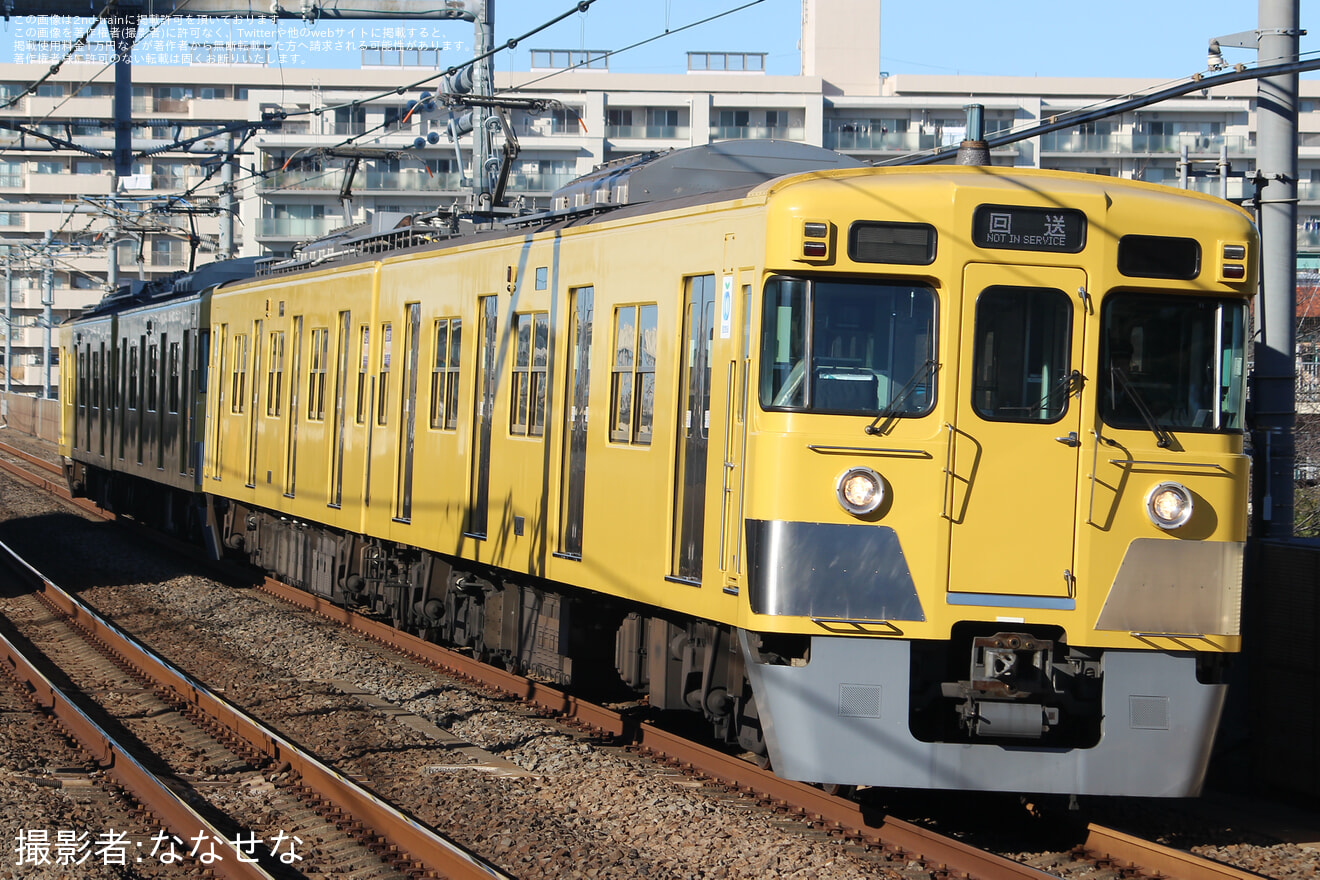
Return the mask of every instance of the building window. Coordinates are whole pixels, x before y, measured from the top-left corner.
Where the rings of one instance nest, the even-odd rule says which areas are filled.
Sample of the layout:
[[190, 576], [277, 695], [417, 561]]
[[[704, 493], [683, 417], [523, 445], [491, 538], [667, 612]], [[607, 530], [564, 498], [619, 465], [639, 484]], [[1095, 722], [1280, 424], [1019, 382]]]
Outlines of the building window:
[[564, 50], [532, 49], [531, 54], [531, 69], [556, 69], [583, 68], [595, 70], [607, 70], [609, 52], [605, 50]]
[[458, 317], [436, 320], [435, 327], [435, 355], [432, 380], [430, 426], [434, 429], [456, 429], [458, 421], [458, 387], [461, 350], [461, 321]]
[[615, 310], [614, 343], [614, 360], [611, 384], [611, 417], [610, 438], [613, 442], [647, 445], [651, 444], [654, 407], [656, 360], [657, 309], [655, 303], [620, 307]]
[[327, 371], [329, 328], [313, 328], [311, 338], [311, 347], [309, 373], [308, 419], [312, 421], [323, 421], [325, 417], [325, 388]]
[[511, 406], [511, 434], [523, 436], [540, 436], [544, 434], [546, 410], [546, 375], [548, 360], [548, 312], [518, 314], [514, 317], [517, 339], [516, 356], [513, 371], [513, 390]]
[[700, 52], [688, 52], [688, 71], [701, 71], [764, 72], [766, 53]]

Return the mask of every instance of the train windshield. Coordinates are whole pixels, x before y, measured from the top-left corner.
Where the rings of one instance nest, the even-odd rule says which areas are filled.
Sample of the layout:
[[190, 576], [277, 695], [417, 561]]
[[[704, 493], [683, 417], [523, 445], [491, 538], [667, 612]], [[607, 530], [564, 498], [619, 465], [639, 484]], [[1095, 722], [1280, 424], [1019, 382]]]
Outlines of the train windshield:
[[1239, 431], [1243, 429], [1246, 302], [1211, 298], [1163, 297], [1131, 293], [1108, 296], [1102, 310], [1102, 333], [1100, 387], [1101, 416], [1106, 424], [1119, 428], [1149, 428], [1159, 434], [1165, 429], [1200, 431]]
[[759, 400], [763, 408], [843, 414], [912, 416], [929, 412], [934, 403], [934, 378], [936, 301], [933, 289], [923, 285], [892, 284], [880, 281], [839, 281], [776, 277], [766, 285], [762, 323], [760, 384]]

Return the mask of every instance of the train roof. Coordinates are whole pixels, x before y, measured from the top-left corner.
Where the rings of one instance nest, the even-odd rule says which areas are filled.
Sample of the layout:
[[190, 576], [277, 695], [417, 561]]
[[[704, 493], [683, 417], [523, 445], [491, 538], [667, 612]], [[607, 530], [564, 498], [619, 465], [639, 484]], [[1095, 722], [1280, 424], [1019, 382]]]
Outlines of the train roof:
[[208, 263], [190, 272], [177, 272], [166, 277], [147, 281], [132, 279], [106, 295], [94, 306], [84, 311], [80, 317], [93, 317], [180, 298], [233, 281], [250, 279], [257, 274], [259, 264], [270, 261], [268, 257], [246, 257]]

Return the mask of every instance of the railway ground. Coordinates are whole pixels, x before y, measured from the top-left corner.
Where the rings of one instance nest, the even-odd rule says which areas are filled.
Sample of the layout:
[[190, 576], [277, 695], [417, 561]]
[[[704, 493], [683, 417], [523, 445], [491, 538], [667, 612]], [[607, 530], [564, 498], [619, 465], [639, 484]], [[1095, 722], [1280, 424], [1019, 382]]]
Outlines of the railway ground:
[[[527, 710], [436, 678], [435, 673], [252, 593], [215, 584], [203, 573], [158, 560], [146, 571], [140, 558], [120, 559], [99, 543], [110, 530], [71, 517], [52, 504], [40, 509], [9, 509], [20, 495], [6, 479], [0, 486], [0, 515], [20, 522], [0, 522], [0, 532], [21, 532], [53, 562], [64, 561], [84, 593], [123, 624], [159, 641], [229, 693], [268, 712], [300, 737], [320, 740], [327, 755], [371, 780], [418, 788], [428, 821], [463, 826], [474, 842], [502, 855], [516, 876], [662, 877], [933, 876], [920, 866], [869, 856], [858, 847], [751, 806], [739, 798], [709, 792], [686, 776], [661, 769], [547, 721]], [[1169, 842], [1278, 880], [1320, 876], [1318, 817], [1272, 804], [1268, 819], [1258, 803], [1214, 793], [1203, 801], [1101, 805], [1102, 812]], [[1027, 860], [1048, 857], [1029, 848], [1042, 839], [1022, 833], [1025, 810], [1013, 811], [998, 801], [1005, 819], [982, 840], [955, 819], [932, 820], [929, 824]], [[11, 805], [0, 793], [0, 818], [47, 815]], [[446, 795], [457, 775], [465, 792], [484, 791], [475, 802]], [[28, 766], [27, 774], [51, 775], [48, 763]], [[48, 443], [22, 441], [40, 454], [51, 455]], [[353, 719], [345, 728], [330, 730], [331, 719]]]

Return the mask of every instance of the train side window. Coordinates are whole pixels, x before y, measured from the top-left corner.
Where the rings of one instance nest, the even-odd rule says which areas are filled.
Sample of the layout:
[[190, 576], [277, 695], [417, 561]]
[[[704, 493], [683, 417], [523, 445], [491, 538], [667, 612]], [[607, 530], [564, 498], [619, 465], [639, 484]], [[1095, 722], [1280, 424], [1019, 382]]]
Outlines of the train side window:
[[614, 345], [615, 359], [612, 372], [610, 438], [613, 442], [646, 445], [651, 444], [654, 410], [658, 308], [654, 303], [619, 307], [615, 310]]
[[245, 407], [247, 362], [248, 352], [248, 337], [244, 334], [234, 336], [233, 353], [233, 371], [231, 385], [231, 412], [235, 414], [243, 414]]
[[451, 430], [457, 427], [458, 378], [461, 347], [461, 318], [445, 318], [435, 321], [435, 354], [432, 378], [430, 408], [430, 428]]
[[146, 404], [148, 412], [156, 412], [158, 408], [158, 386], [159, 370], [158, 366], [159, 360], [159, 347], [153, 343], [147, 350], [147, 365]]
[[1065, 414], [1072, 389], [1070, 362], [1072, 303], [1066, 294], [1057, 289], [997, 286], [983, 290], [976, 304], [972, 404], [978, 415], [989, 421], [1055, 422]]
[[168, 378], [168, 389], [167, 408], [169, 413], [178, 413], [180, 409], [180, 343], [172, 341], [169, 345]]
[[383, 426], [387, 424], [388, 418], [388, 397], [386, 393], [391, 365], [392, 329], [392, 323], [382, 323], [381, 328], [381, 338], [382, 346], [376, 395], [378, 399], [377, 418], [377, 424]]
[[210, 330], [203, 329], [199, 332], [198, 337], [196, 368], [196, 375], [193, 383], [200, 395], [207, 393], [210, 350]]
[[129, 364], [127, 382], [127, 408], [135, 411], [138, 407], [139, 369], [139, 357], [138, 346], [134, 345], [129, 352], [128, 360]]
[[282, 391], [285, 353], [285, 331], [276, 331], [269, 334], [269, 356], [267, 376], [267, 416], [280, 418], [282, 406]]
[[356, 424], [365, 424], [369, 407], [368, 378], [369, 370], [370, 334], [368, 325], [362, 324], [360, 328], [360, 362], [357, 386]]
[[544, 434], [546, 407], [546, 375], [548, 360], [548, 312], [535, 312], [515, 315], [515, 331], [517, 335], [516, 356], [512, 373], [513, 381], [510, 430], [512, 434], [522, 436], [540, 436]]
[[328, 350], [329, 332], [328, 328], [312, 328], [309, 373], [308, 404], [307, 418], [312, 421], [323, 421], [325, 417], [325, 388], [328, 369]]

